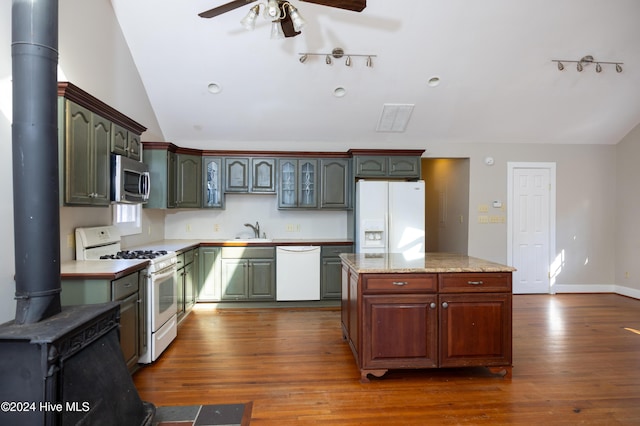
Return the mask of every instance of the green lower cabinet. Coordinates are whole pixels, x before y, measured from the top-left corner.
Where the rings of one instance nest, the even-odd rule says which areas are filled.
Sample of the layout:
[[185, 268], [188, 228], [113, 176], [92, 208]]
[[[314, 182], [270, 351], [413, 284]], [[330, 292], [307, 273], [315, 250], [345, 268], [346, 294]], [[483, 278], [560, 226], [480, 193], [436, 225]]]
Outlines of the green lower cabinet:
[[274, 301], [276, 296], [275, 287], [275, 251], [274, 247], [255, 248], [223, 247], [221, 260], [222, 278], [221, 300], [226, 301]]
[[178, 277], [177, 306], [178, 321], [180, 322], [184, 317], [192, 308], [196, 300], [197, 288], [197, 279], [199, 254], [198, 249], [191, 249], [178, 255], [178, 268], [177, 273]]
[[223, 284], [222, 295], [222, 300], [228, 301], [231, 300], [241, 301], [254, 300], [275, 300], [275, 259], [222, 259], [222, 280]]
[[221, 247], [200, 247], [198, 254], [198, 275], [197, 280], [198, 282], [196, 298], [197, 302], [212, 302], [221, 300]]
[[130, 371], [134, 372], [137, 367], [139, 356], [145, 348], [146, 342], [142, 342], [145, 333], [143, 329], [145, 323], [144, 319], [145, 311], [145, 289], [140, 284], [139, 272], [136, 272], [115, 280], [99, 279], [66, 279], [62, 280], [61, 302], [63, 306], [104, 303], [114, 301], [120, 301], [120, 343], [124, 358]]
[[345, 246], [321, 246], [321, 300], [340, 300], [342, 291], [341, 289], [342, 275], [342, 271], [340, 253], [353, 253], [353, 245]]

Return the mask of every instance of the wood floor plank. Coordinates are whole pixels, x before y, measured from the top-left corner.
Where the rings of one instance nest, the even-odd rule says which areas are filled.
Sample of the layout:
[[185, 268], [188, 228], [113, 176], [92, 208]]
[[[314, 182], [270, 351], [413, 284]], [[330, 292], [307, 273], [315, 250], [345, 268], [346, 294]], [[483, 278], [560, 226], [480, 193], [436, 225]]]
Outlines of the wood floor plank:
[[640, 424], [640, 335], [629, 330], [640, 330], [640, 301], [612, 294], [572, 295], [515, 295], [513, 305], [513, 378], [505, 381], [482, 368], [429, 370], [392, 370], [382, 378], [363, 385], [348, 345], [342, 340], [339, 309], [217, 309], [211, 304], [199, 304], [180, 326], [178, 337], [157, 362], [138, 371], [133, 378], [142, 398], [157, 405], [227, 404], [253, 401], [251, 425], [354, 425], [499, 424], [593, 425]]

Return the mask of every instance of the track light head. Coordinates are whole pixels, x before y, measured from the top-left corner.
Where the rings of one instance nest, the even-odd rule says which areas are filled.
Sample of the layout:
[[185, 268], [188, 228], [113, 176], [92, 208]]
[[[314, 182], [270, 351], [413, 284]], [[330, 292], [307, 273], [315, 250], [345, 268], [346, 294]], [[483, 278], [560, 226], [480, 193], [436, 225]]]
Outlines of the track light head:
[[564, 71], [564, 64], [563, 66], [562, 62], [558, 61], [557, 64], [558, 70], [562, 71], [563, 69]]
[[617, 73], [621, 73], [623, 70], [621, 64], [617, 63], [616, 62], [615, 68]]

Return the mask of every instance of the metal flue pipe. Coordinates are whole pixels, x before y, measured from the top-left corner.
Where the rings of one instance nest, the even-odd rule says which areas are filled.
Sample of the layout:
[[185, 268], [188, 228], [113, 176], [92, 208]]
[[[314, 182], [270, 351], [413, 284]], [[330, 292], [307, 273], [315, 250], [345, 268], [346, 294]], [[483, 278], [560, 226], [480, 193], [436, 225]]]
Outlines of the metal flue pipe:
[[12, 0], [12, 60], [13, 116], [12, 133], [13, 189], [16, 298], [17, 302], [15, 320], [16, 324], [28, 324], [38, 322], [61, 312], [59, 190], [58, 171], [57, 108], [58, 18], [58, 0]]

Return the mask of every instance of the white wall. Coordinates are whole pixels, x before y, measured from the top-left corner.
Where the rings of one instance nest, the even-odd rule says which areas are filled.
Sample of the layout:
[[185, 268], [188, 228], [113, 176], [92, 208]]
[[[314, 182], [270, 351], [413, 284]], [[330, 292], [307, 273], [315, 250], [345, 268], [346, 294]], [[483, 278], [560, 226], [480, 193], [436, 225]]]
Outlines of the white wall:
[[[556, 284], [575, 287], [611, 285], [615, 282], [614, 266], [615, 262], [615, 218], [618, 207], [616, 203], [616, 146], [606, 145], [491, 144], [435, 144], [429, 147], [428, 155], [432, 157], [470, 157], [469, 246], [469, 255], [505, 263], [507, 259], [507, 224], [479, 224], [477, 218], [479, 204], [490, 204], [494, 200], [501, 200], [506, 209], [507, 189], [507, 162], [555, 162], [557, 166], [557, 216], [556, 255], [565, 254], [561, 273], [557, 276]], [[484, 162], [485, 156], [492, 156], [495, 161], [494, 166], [487, 166]]]
[[314, 238], [347, 238], [347, 213], [343, 211], [296, 211], [283, 211], [277, 209], [277, 197], [273, 195], [227, 194], [225, 210], [198, 209], [192, 210], [167, 211], [165, 225], [165, 238], [192, 239], [232, 239], [238, 237], [252, 236], [253, 231], [248, 227], [244, 227], [245, 223], [255, 224], [257, 220], [260, 224], [261, 232], [265, 232], [268, 238], [285, 239]]
[[0, 4], [0, 182], [5, 183], [0, 186], [0, 198], [4, 201], [0, 206], [0, 234], [2, 238], [0, 245], [0, 324], [15, 317], [15, 303], [14, 299], [15, 289], [14, 279], [15, 265], [13, 223], [13, 192], [11, 183], [12, 182], [11, 101], [11, 2], [3, 0]]
[[615, 282], [620, 293], [640, 298], [640, 213], [640, 169], [639, 165], [640, 157], [640, 124], [617, 145], [616, 166], [616, 223], [615, 236], [616, 240], [615, 253], [616, 257], [615, 266]]

